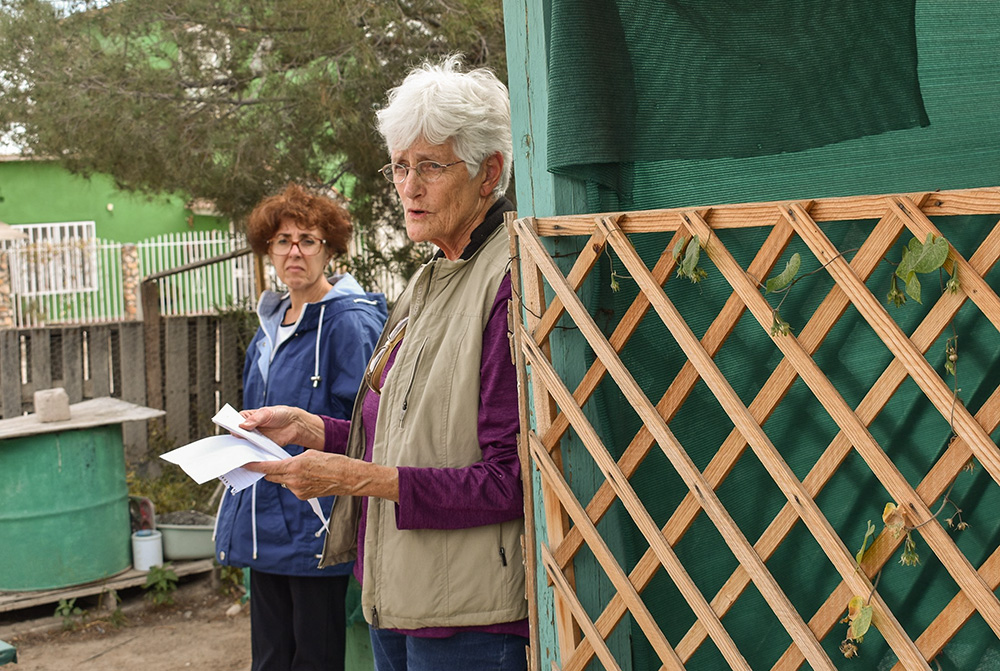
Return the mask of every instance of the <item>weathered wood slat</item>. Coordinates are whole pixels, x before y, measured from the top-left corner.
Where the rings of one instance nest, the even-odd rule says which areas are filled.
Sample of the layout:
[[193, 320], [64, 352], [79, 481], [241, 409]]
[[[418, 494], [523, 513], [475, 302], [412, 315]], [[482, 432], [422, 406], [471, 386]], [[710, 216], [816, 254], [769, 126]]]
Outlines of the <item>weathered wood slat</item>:
[[[113, 590], [119, 590], [143, 585], [148, 577], [148, 572], [141, 572], [130, 568], [106, 579], [80, 585], [56, 589], [19, 592], [0, 592], [0, 613], [20, 610], [36, 606], [44, 605], [77, 598], [96, 595]], [[180, 577], [213, 571], [213, 559], [173, 562], [172, 566], [175, 573]]]
[[105, 325], [99, 325], [90, 328], [88, 332], [88, 352], [90, 380], [89, 389], [85, 389], [85, 396], [91, 398], [97, 398], [111, 395], [111, 377], [110, 364], [111, 334], [110, 327]]
[[51, 389], [52, 383], [51, 338], [49, 329], [31, 329], [28, 334], [29, 338], [31, 353], [30, 380], [28, 396], [26, 400], [31, 408], [33, 405], [33, 393], [40, 390]]
[[20, 333], [12, 330], [0, 330], [0, 401], [2, 401], [2, 418], [16, 417], [22, 413], [22, 379], [21, 370]]
[[164, 356], [164, 369], [166, 424], [167, 438], [178, 446], [183, 445], [190, 441], [192, 420], [191, 416], [189, 367], [190, 357], [188, 339], [188, 318], [183, 317], [165, 319], [166, 346]]
[[195, 430], [198, 437], [214, 434], [214, 426], [211, 419], [217, 411], [215, 394], [216, 356], [216, 331], [215, 327], [218, 320], [205, 317], [195, 317], [195, 358], [196, 362], [194, 391], [196, 409], [194, 418], [196, 422]]
[[157, 409], [164, 409], [162, 349], [161, 344], [163, 325], [159, 307], [159, 286], [157, 282], [142, 282], [141, 287], [141, 303], [143, 318], [144, 350], [144, 363], [146, 371], [147, 387], [146, 397], [148, 406]]
[[242, 409], [242, 397], [241, 399], [243, 361], [238, 352], [238, 340], [239, 336], [234, 320], [221, 319], [219, 323], [219, 339], [220, 375], [219, 385], [220, 397], [220, 404], [228, 403], [237, 409]]
[[[121, 373], [121, 396], [122, 400], [142, 406], [146, 406], [146, 368], [132, 362], [144, 362], [144, 333], [142, 324], [134, 322], [119, 323], [119, 346], [120, 360], [116, 363]], [[133, 465], [145, 476], [153, 475], [159, 472], [159, 461], [149, 454], [148, 432], [149, 420], [123, 423], [123, 442], [125, 447], [127, 462]]]
[[519, 433], [517, 439], [517, 446], [524, 499], [524, 515], [525, 531], [522, 540], [525, 574], [525, 597], [528, 603], [529, 635], [529, 669], [540, 669], [540, 645], [537, 585], [537, 572], [535, 514], [534, 480], [528, 444], [530, 426], [530, 405], [527, 392], [528, 384], [521, 341], [525, 336], [522, 311], [523, 306], [519, 299], [522, 295], [520, 263], [516, 236], [509, 230], [517, 214], [509, 211], [505, 216], [505, 224], [509, 233], [509, 254], [511, 261], [510, 278], [513, 298], [508, 304], [508, 327], [511, 333], [512, 358], [516, 368], [518, 389], [526, 393], [518, 393]]
[[62, 377], [59, 382], [66, 391], [71, 404], [83, 401], [83, 339], [82, 328], [76, 327], [61, 328], [62, 356]]

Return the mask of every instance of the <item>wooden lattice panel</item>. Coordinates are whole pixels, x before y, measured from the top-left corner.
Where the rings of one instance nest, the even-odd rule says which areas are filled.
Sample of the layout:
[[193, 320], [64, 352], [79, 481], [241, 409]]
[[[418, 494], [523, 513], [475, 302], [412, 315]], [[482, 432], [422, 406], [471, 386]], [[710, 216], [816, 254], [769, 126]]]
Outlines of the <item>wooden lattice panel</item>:
[[[627, 611], [667, 669], [681, 669], [708, 637], [733, 669], [751, 668], [722, 620], [752, 582], [792, 641], [773, 668], [836, 668], [821, 643], [844, 615], [851, 595], [870, 595], [874, 627], [899, 659], [898, 668], [924, 669], [975, 613], [1000, 637], [1000, 602], [994, 592], [1000, 582], [1000, 548], [976, 568], [930, 511], [972, 457], [992, 477], [991, 487], [1000, 482], [1000, 452], [990, 436], [1000, 423], [1000, 386], [974, 412], [954, 400], [954, 391], [924, 356], [965, 303], [971, 302], [994, 329], [1000, 330], [1000, 297], [984, 278], [1000, 256], [1000, 223], [996, 223], [968, 259], [951, 246], [945, 268], [961, 281], [957, 293], [943, 292], [908, 337], [865, 283], [900, 237], [942, 236], [929, 217], [1000, 213], [1000, 188], [949, 191], [516, 220], [510, 223], [517, 312], [514, 338], [521, 365], [531, 382], [534, 426], [528, 427], [528, 385], [522, 385], [522, 461], [540, 472], [549, 543], [540, 543], [541, 564], [554, 590], [562, 669], [581, 670], [596, 658], [606, 669], [620, 668], [606, 641]], [[854, 450], [916, 527], [916, 531], [955, 582], [957, 594], [919, 636], [908, 635], [871, 581], [905, 540], [883, 529], [858, 566], [855, 556], [813, 500]], [[910, 484], [867, 428], [908, 377], [926, 397], [928, 412], [941, 413], [956, 436], [917, 485]], [[862, 316], [895, 358], [852, 408], [812, 357], [848, 308]], [[801, 379], [836, 424], [838, 432], [803, 479], [798, 479], [762, 428], [796, 381]], [[772, 335], [773, 308], [760, 288], [793, 240], [805, 247], [832, 282], [816, 310], [789, 335]], [[697, 235], [712, 266], [730, 286], [732, 294], [699, 339], [662, 288], [675, 275], [674, 241]], [[800, 520], [822, 549], [841, 582], [816, 612], [797, 612], [766, 563]], [[758, 539], [748, 539], [715, 493], [749, 446], [788, 501]], [[748, 311], [783, 357], [748, 405], [742, 401], [713, 359], [739, 319]], [[648, 398], [618, 354], [651, 309], [688, 359], [656, 404]], [[704, 382], [735, 426], [704, 469], [699, 469], [668, 426], [698, 382]], [[738, 561], [738, 567], [716, 594], [702, 594], [673, 549], [703, 511]], [[603, 255], [611, 251], [640, 291], [607, 338], [577, 294]], [[642, 420], [642, 426], [616, 461], [582, 409], [608, 374]], [[653, 449], [659, 449], [687, 487], [687, 495], [662, 526], [654, 522], [629, 480]], [[695, 614], [695, 623], [680, 640], [668, 641], [643, 599], [642, 593], [662, 568]], [[552, 364], [548, 338], [566, 315], [585, 338], [596, 359], [575, 389], [569, 389]], [[620, 502], [650, 547], [629, 572], [620, 565], [596, 526], [616, 502]], [[560, 444], [570, 427], [585, 446], [605, 480], [590, 500], [578, 501], [562, 470]], [[576, 593], [573, 561], [585, 544], [617, 591], [597, 618], [589, 617]], [[869, 235], [849, 260], [828, 240], [821, 223], [877, 219]], [[765, 229], [769, 232], [747, 267], [741, 267], [716, 232], [734, 228]], [[570, 271], [563, 275], [542, 241], [544, 237], [589, 236]], [[674, 234], [651, 270], [642, 260], [627, 236], [648, 233]]]

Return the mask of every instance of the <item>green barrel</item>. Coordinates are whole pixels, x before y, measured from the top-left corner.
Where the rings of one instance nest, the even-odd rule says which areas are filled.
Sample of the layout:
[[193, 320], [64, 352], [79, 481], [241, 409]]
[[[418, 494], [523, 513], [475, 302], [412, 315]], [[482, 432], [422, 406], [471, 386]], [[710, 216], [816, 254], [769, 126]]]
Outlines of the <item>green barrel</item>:
[[131, 566], [130, 522], [121, 424], [115, 424], [0, 439], [0, 590], [19, 591], [51, 589], [81, 584], [111, 576]]

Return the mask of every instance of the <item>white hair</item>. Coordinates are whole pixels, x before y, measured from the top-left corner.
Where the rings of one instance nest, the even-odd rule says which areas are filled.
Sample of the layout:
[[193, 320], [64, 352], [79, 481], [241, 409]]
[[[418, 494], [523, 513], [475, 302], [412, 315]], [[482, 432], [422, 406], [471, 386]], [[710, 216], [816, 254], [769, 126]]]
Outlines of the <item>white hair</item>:
[[451, 55], [438, 64], [425, 63], [411, 70], [402, 83], [388, 92], [386, 105], [376, 112], [377, 126], [391, 155], [398, 150], [405, 150], [419, 140], [435, 145], [451, 141], [455, 154], [466, 163], [471, 177], [477, 174], [483, 161], [499, 151], [503, 158], [503, 172], [494, 193], [498, 198], [503, 195], [509, 183], [512, 158], [512, 141], [510, 125], [510, 106], [507, 88], [490, 69], [482, 68], [461, 72], [461, 55]]

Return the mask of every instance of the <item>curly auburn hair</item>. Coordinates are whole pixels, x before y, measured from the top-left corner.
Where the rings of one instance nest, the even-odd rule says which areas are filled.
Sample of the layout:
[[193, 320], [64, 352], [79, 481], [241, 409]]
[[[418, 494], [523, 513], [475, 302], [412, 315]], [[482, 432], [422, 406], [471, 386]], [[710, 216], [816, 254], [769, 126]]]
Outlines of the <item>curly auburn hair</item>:
[[346, 254], [352, 231], [352, 225], [347, 210], [328, 197], [311, 193], [297, 184], [290, 183], [283, 192], [266, 198], [257, 205], [250, 215], [247, 227], [247, 236], [251, 247], [256, 254], [263, 256], [268, 254], [269, 243], [284, 220], [291, 220], [304, 229], [318, 229], [320, 238], [324, 239], [327, 250], [335, 256]]

